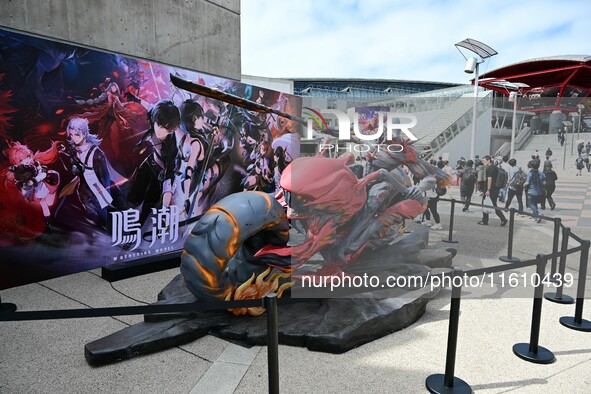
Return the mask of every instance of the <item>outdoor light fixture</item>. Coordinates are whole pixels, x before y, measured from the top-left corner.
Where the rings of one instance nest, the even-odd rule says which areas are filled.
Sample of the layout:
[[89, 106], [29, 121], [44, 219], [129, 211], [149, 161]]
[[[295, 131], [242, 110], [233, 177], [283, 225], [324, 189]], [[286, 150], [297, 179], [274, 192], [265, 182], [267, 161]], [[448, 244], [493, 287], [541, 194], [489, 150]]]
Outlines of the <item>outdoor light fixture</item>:
[[578, 119], [579, 122], [577, 132], [577, 138], [579, 138], [579, 135], [581, 127], [582, 116], [582, 112], [585, 108], [585, 106], [581, 104], [577, 104], [578, 116], [579, 114]]
[[511, 139], [510, 154], [510, 158], [514, 158], [514, 145], [516, 129], [516, 120], [517, 105], [519, 92], [513, 91], [509, 93], [509, 99], [508, 97], [509, 102], [513, 102], [513, 107], [512, 130]]
[[[455, 44], [458, 49], [467, 62], [464, 71], [470, 74], [474, 73], [475, 76], [474, 81], [474, 96], [473, 111], [472, 128], [470, 150], [470, 158], [474, 160], [475, 152], [475, 140], [476, 128], [477, 112], [478, 90], [479, 64], [483, 63], [485, 59], [493, 56], [497, 54], [495, 50], [483, 43], [473, 39], [468, 38]], [[472, 57], [466, 58], [459, 48], [461, 47], [467, 49], [477, 55], [480, 58]]]
[[482, 61], [479, 62], [475, 57], [469, 57], [467, 60], [466, 65], [464, 71], [465, 73], [470, 74], [474, 73], [478, 66]]

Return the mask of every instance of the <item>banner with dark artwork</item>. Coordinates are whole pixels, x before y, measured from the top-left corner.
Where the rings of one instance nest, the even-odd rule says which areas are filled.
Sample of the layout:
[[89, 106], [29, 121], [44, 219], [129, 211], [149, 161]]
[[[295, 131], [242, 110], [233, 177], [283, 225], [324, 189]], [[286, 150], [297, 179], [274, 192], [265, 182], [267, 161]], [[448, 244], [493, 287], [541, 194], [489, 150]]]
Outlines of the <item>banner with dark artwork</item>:
[[[280, 173], [291, 160], [299, 155], [299, 124], [277, 113], [301, 116], [301, 99], [294, 96], [180, 68], [65, 44], [0, 29], [0, 164], [0, 289], [7, 288], [108, 265], [137, 261], [180, 250], [193, 225], [205, 211], [226, 195], [246, 190], [274, 193]], [[172, 84], [172, 80], [189, 81], [219, 94], [218, 99], [191, 92]], [[260, 111], [264, 107], [273, 111]]]

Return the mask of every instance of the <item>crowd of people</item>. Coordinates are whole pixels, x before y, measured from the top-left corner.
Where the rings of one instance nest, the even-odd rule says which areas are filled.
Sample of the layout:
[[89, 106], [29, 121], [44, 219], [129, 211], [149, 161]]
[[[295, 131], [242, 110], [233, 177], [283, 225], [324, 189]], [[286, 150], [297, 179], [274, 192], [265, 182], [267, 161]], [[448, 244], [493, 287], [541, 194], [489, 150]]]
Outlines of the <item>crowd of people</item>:
[[591, 157], [591, 142], [589, 142], [585, 145], [584, 141], [579, 141], [577, 147], [578, 156], [575, 160], [575, 163], [577, 171], [576, 176], [582, 176], [582, 170], [586, 168], [587, 172], [591, 172], [591, 163], [590, 165]]
[[[553, 168], [552, 159], [553, 151], [548, 147], [543, 162], [537, 150], [531, 155], [531, 159], [523, 165], [513, 158], [486, 155], [482, 157], [476, 155], [474, 159], [467, 160], [462, 157], [453, 168], [441, 157], [437, 160], [430, 160], [432, 164], [453, 176], [457, 181], [459, 188], [463, 212], [468, 212], [476, 195], [476, 203], [491, 207], [502, 207], [506, 209], [510, 208], [515, 199], [518, 215], [524, 216], [524, 209], [531, 210], [532, 217], [537, 223], [541, 223], [540, 210], [545, 210], [548, 206], [552, 211], [557, 207], [552, 196], [556, 188], [557, 175]], [[421, 223], [437, 230], [443, 229], [437, 209], [437, 204], [441, 196], [447, 194], [446, 198], [454, 198], [448, 185], [447, 190], [434, 189], [426, 193], [429, 198], [428, 208], [422, 216], [415, 219], [416, 223]], [[502, 210], [492, 208], [477, 208], [482, 211], [482, 217], [478, 225], [489, 225], [490, 219], [490, 214], [494, 213], [499, 218], [501, 228], [508, 223], [508, 219]], [[588, 159], [585, 163], [589, 172], [590, 168]], [[587, 146], [591, 152], [591, 142]], [[430, 222], [433, 216], [434, 223]]]

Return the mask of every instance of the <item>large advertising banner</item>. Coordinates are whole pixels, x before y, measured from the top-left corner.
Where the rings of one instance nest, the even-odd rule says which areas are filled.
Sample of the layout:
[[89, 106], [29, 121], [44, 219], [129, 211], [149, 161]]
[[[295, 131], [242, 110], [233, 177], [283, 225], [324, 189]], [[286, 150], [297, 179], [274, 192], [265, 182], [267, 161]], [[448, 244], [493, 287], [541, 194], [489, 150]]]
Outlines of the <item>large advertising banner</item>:
[[[6, 288], [113, 264], [124, 264], [180, 250], [193, 225], [206, 210], [226, 195], [246, 190], [274, 193], [280, 173], [299, 152], [299, 124], [286, 118], [222, 99], [225, 94], [295, 116], [301, 115], [301, 98], [181, 68], [65, 44], [0, 29], [0, 198], [0, 289]], [[171, 76], [222, 93], [218, 99], [192, 93], [171, 83]]]

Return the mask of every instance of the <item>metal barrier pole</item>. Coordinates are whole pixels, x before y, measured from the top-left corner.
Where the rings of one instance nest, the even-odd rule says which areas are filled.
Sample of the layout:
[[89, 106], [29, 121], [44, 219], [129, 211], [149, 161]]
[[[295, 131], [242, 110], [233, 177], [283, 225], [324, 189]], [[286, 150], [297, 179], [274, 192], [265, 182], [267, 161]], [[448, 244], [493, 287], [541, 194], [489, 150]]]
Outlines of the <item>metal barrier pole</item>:
[[2, 303], [1, 299], [1, 295], [0, 298], [0, 313], [7, 312], [14, 312], [17, 310], [17, 306], [15, 304], [11, 303]]
[[553, 278], [556, 272], [557, 259], [556, 254], [558, 251], [559, 239], [560, 233], [561, 219], [559, 218], [555, 218], [554, 221], [553, 245], [553, 250], [552, 252], [554, 255], [552, 259], [550, 274], [552, 278]]
[[560, 323], [566, 327], [580, 331], [591, 332], [591, 322], [582, 318], [587, 270], [589, 253], [591, 242], [587, 240], [583, 242], [581, 252], [579, 273], [576, 304], [575, 309], [575, 317], [570, 317], [566, 316], [559, 319]]
[[537, 268], [536, 273], [537, 279], [537, 283], [535, 288], [530, 337], [530, 343], [518, 343], [513, 346], [513, 351], [515, 355], [522, 359], [533, 363], [542, 364], [548, 364], [553, 363], [556, 359], [553, 353], [547, 349], [538, 345], [541, 320], [541, 316], [543, 297], [542, 299], [544, 285], [543, 283], [545, 268], [547, 261], [542, 254], [537, 254]]
[[515, 208], [510, 208], [509, 230], [508, 241], [508, 250], [506, 256], [499, 256], [499, 260], [506, 262], [516, 263], [522, 261], [518, 258], [512, 256], [514, 230]]
[[278, 346], [278, 326], [277, 303], [277, 294], [271, 293], [265, 297], [265, 306], [267, 313], [267, 340], [268, 362], [268, 371], [269, 393], [274, 394], [279, 394], [279, 369]]
[[561, 253], [560, 257], [558, 277], [560, 281], [560, 285], [557, 289], [556, 293], [545, 293], [544, 297], [549, 301], [562, 304], [572, 304], [575, 302], [572, 297], [563, 295], [564, 277], [565, 273], [567, 256], [568, 242], [570, 238], [571, 229], [567, 227], [563, 229], [561, 248]]
[[455, 214], [455, 199], [451, 199], [451, 203], [450, 220], [448, 238], [446, 239], [442, 239], [443, 242], [450, 243], [457, 243], [459, 242], [452, 239], [453, 235], [454, 218]]
[[445, 374], [434, 374], [427, 377], [425, 384], [429, 392], [437, 394], [444, 393], [472, 393], [471, 387], [464, 381], [454, 376], [458, 329], [459, 320], [463, 270], [454, 267], [454, 274], [452, 280], [452, 288], [448, 334]]

